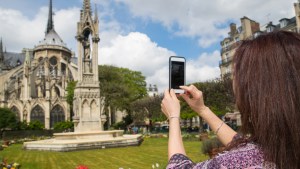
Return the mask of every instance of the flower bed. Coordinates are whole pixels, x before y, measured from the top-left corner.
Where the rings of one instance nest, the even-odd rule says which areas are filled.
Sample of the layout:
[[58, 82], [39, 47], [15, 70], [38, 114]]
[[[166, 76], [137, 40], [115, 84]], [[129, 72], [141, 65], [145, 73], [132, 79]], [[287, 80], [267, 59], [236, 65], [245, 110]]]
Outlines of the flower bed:
[[7, 159], [2, 158], [4, 159], [1, 160], [0, 169], [20, 169], [21, 165], [15, 162], [11, 163], [9, 163], [8, 164]]

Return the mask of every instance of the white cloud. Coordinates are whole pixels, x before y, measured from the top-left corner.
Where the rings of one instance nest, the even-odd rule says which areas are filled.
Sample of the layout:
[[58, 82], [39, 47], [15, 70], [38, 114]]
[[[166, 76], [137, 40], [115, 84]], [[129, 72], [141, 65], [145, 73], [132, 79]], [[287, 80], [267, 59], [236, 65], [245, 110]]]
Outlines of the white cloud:
[[295, 17], [293, 4], [295, 0], [277, 0], [271, 1], [251, 0], [253, 1], [245, 0], [236, 0], [232, 1], [220, 0], [203, 1], [195, 0], [189, 0], [185, 1], [179, 0], [153, 0], [149, 1], [115, 0], [118, 2], [124, 3], [128, 5], [131, 12], [134, 16], [152, 20], [152, 21], [159, 22], [166, 26], [169, 30], [175, 32], [177, 35], [191, 37], [197, 37], [201, 47], [207, 47], [219, 41], [226, 36], [229, 30], [228, 25], [228, 21], [235, 21], [239, 26], [239, 19], [244, 16], [246, 16], [261, 23], [262, 26], [270, 20], [275, 22], [272, 23], [278, 23], [278, 20], [285, 17]]
[[36, 17], [32, 20], [29, 19], [25, 16], [19, 11], [11, 9], [8, 9], [0, 8], [0, 24], [1, 22], [0, 31], [0, 35], [3, 39], [4, 46], [6, 46], [9, 51], [11, 51], [20, 52], [20, 51], [23, 47], [32, 48], [38, 41], [42, 39], [43, 35], [43, 30], [45, 30], [45, 26], [41, 26], [40, 22], [41, 23], [45, 23], [46, 26], [45, 13], [45, 8], [41, 8], [41, 9]]
[[[131, 32], [132, 28], [129, 24], [125, 27], [115, 20], [109, 9], [104, 9], [100, 16], [100, 36], [101, 40], [99, 48], [99, 64], [110, 64], [135, 70], [140, 71], [146, 76], [146, 80], [148, 84], [156, 84], [161, 92], [168, 87], [168, 64], [169, 56], [176, 55], [176, 53], [168, 49], [159, 46], [146, 35], [139, 32]], [[0, 30], [0, 34], [3, 38], [4, 45], [8, 47], [8, 51], [20, 52], [23, 47], [29, 48], [33, 48], [39, 41], [43, 39], [47, 21], [48, 13], [48, 7], [44, 7], [40, 8], [37, 14], [31, 19], [27, 17], [20, 11], [11, 9], [5, 9], [0, 7], [0, 21], [1, 25]], [[217, 51], [211, 53], [204, 53], [194, 60], [187, 60], [187, 83], [189, 83], [211, 79], [219, 76], [219, 68], [215, 66], [219, 59], [219, 52]], [[65, 9], [55, 10], [54, 21], [55, 29], [68, 46], [76, 53], [77, 51], [76, 41], [74, 37], [76, 34], [76, 24], [79, 19], [79, 8], [74, 7]], [[176, 32], [179, 34], [185, 32]], [[208, 36], [207, 39], [212, 38]]]
[[[160, 47], [154, 42], [146, 35], [138, 32], [133, 32], [124, 36], [120, 35], [113, 39], [111, 39], [111, 46], [100, 47], [99, 62], [101, 64], [108, 64], [122, 67], [131, 68], [129, 69], [140, 71], [147, 77], [146, 80], [148, 84], [156, 84], [161, 92], [168, 87], [169, 80], [168, 75], [168, 66], [169, 56], [176, 55], [176, 53], [165, 48]], [[216, 62], [218, 62], [220, 54], [217, 50], [211, 54], [207, 53], [202, 54], [196, 61], [192, 60], [187, 60], [187, 83], [197, 82], [215, 78], [220, 75], [219, 68], [214, 66]]]
[[[63, 9], [55, 11], [54, 20], [54, 26], [56, 31], [67, 44], [68, 47], [72, 49], [70, 50], [77, 51], [76, 47], [76, 39], [75, 39], [77, 27], [77, 22], [79, 21], [80, 13], [80, 8], [75, 7], [71, 8]], [[46, 21], [45, 19], [44, 23]]]
[[[17, 10], [0, 8], [0, 24], [1, 22], [0, 31], [0, 37], [3, 37], [3, 44], [7, 47], [7, 51], [20, 52], [22, 48], [32, 48], [39, 43], [38, 42], [44, 38], [45, 34], [46, 27], [48, 15], [48, 7], [41, 7], [36, 15], [31, 20], [27, 17], [21, 12]], [[55, 11], [54, 20], [54, 26], [56, 31], [67, 44], [71, 48], [75, 45], [76, 25], [76, 21], [79, 20], [79, 8], [69, 8]], [[74, 48], [71, 50], [75, 50]]]

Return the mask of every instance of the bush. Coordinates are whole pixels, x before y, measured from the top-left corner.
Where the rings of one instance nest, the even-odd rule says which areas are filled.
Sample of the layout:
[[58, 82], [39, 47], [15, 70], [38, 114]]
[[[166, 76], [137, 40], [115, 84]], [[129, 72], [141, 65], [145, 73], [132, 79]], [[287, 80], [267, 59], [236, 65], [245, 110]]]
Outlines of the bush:
[[122, 121], [117, 123], [116, 123], [112, 125], [113, 128], [118, 130], [121, 129], [125, 129], [126, 125], [124, 121]]
[[198, 135], [187, 133], [186, 133], [182, 135], [183, 140], [188, 141], [198, 141], [199, 139], [200, 138], [196, 136]]
[[212, 154], [214, 149], [219, 149], [223, 147], [223, 144], [217, 139], [219, 138], [214, 137], [214, 138], [203, 141], [202, 150], [203, 153], [211, 156], [211, 152]]
[[70, 121], [65, 121], [61, 122], [58, 122], [54, 124], [54, 130], [73, 130], [74, 128], [74, 123]]
[[28, 125], [28, 129], [31, 130], [43, 130], [44, 129], [44, 125], [39, 121], [35, 120], [36, 121], [31, 121]]

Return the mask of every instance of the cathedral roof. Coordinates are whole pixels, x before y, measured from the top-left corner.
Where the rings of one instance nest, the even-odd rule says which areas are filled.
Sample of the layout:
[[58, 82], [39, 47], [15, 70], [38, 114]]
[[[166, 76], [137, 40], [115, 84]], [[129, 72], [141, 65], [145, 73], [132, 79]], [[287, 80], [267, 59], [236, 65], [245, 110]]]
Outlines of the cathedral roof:
[[50, 45], [61, 46], [67, 48], [66, 44], [63, 41], [57, 33], [54, 28], [53, 18], [52, 5], [52, 0], [49, 0], [49, 9], [48, 20], [45, 34], [45, 38], [41, 41], [39, 43], [37, 46]]
[[23, 64], [25, 57], [25, 53], [21, 53], [7, 52], [2, 53], [4, 54], [4, 64], [2, 68], [3, 69], [11, 69], [22, 64]]
[[40, 42], [38, 45], [38, 46], [41, 45], [55, 45], [60, 46], [67, 47], [66, 45], [60, 37], [56, 32], [54, 29], [51, 29], [45, 36], [45, 38], [41, 41]]

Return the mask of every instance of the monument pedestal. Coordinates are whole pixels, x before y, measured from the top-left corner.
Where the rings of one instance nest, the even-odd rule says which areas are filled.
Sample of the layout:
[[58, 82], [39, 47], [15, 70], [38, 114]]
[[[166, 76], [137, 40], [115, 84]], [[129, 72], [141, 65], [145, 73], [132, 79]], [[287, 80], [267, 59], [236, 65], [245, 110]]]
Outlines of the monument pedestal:
[[66, 152], [67, 151], [85, 150], [90, 149], [100, 149], [116, 147], [133, 146], [137, 146], [141, 144], [143, 140], [142, 135], [136, 134], [138, 135], [123, 135], [123, 130], [115, 130], [111, 131], [100, 131], [84, 132], [62, 133], [58, 133], [54, 134], [54, 138], [52, 139], [29, 142], [25, 142], [22, 147], [26, 150], [54, 151]]

